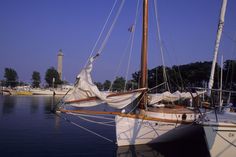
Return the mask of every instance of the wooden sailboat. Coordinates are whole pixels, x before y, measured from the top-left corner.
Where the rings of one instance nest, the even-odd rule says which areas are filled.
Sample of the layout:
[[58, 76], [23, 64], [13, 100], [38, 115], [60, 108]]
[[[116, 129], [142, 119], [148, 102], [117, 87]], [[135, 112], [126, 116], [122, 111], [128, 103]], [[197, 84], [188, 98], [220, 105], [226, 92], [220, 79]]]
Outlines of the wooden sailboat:
[[[71, 94], [64, 99], [63, 104], [59, 111], [66, 113], [71, 112], [71, 113], [88, 114], [110, 114], [115, 115], [116, 136], [117, 146], [143, 144], [159, 142], [163, 142], [167, 139], [171, 139], [171, 137], [176, 135], [173, 133], [166, 135], [166, 133], [170, 131], [174, 132], [179, 130], [178, 126], [192, 123], [197, 119], [198, 113], [194, 110], [181, 106], [175, 106], [170, 108], [164, 107], [157, 108], [149, 106], [150, 102], [147, 97], [151, 96], [146, 93], [148, 89], [147, 70], [148, 28], [148, 0], [143, 0], [143, 20], [142, 37], [141, 60], [141, 71], [140, 88], [136, 90], [122, 93], [108, 93], [100, 92], [97, 87], [93, 84], [90, 73], [92, 69], [92, 64], [98, 55], [91, 57], [87, 65], [80, 73], [77, 77], [74, 89]], [[132, 103], [135, 99], [138, 106], [134, 112], [125, 113], [121, 112], [88, 111], [78, 110], [68, 110], [62, 107], [66, 105], [70, 105], [76, 107], [91, 107], [103, 103], [105, 103], [114, 108], [121, 109]], [[172, 94], [168, 92], [158, 96], [164, 99], [172, 99], [176, 100], [181, 99], [180, 93]], [[150, 98], [155, 99], [155, 95]], [[193, 95], [189, 94], [191, 99]], [[169, 137], [165, 139], [165, 135]]]

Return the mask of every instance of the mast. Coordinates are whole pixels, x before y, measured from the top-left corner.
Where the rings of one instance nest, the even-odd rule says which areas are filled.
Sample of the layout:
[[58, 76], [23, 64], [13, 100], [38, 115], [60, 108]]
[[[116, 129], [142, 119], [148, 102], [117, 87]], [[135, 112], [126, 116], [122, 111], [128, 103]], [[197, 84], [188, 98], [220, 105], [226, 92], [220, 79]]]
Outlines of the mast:
[[221, 61], [221, 69], [220, 82], [220, 92], [219, 96], [220, 104], [219, 103], [220, 107], [219, 109], [221, 112], [222, 104], [223, 106], [222, 92], [222, 87], [223, 73], [223, 63], [224, 65], [223, 60], [223, 56], [222, 54]]
[[[148, 39], [148, 0], [143, 0], [143, 21], [142, 36], [142, 40], [141, 57], [141, 73], [140, 84], [140, 88], [146, 88], [148, 87], [147, 70], [147, 51], [148, 43], [147, 45]], [[147, 103], [147, 95], [145, 91], [141, 96], [142, 99], [141, 100], [139, 104], [139, 108], [144, 110]]]
[[221, 37], [223, 29], [224, 24], [224, 20], [227, 3], [227, 0], [223, 0], [222, 3], [220, 15], [220, 18], [218, 26], [217, 35], [215, 43], [214, 56], [211, 69], [211, 73], [208, 85], [208, 96], [212, 95], [211, 94], [211, 90], [213, 86], [214, 80], [215, 67], [216, 65], [218, 55], [218, 51]]

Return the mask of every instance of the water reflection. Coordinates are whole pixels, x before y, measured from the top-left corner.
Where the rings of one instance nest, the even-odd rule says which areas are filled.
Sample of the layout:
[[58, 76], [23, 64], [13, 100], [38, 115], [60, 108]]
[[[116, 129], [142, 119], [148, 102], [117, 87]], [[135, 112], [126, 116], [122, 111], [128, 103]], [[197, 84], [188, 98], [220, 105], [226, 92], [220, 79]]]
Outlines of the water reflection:
[[[108, 143], [102, 139], [99, 138], [90, 133], [71, 125], [52, 112], [51, 113], [52, 104], [56, 104], [60, 98], [56, 97], [55, 98], [44, 96], [0, 96], [0, 114], [10, 114], [0, 119], [0, 148], [1, 156], [17, 156], [15, 154], [26, 153], [20, 156], [101, 156], [116, 156], [120, 157], [153, 156], [161, 157], [178, 156], [200, 156], [202, 157], [208, 155], [206, 146], [203, 139], [200, 137], [201, 129], [195, 135], [193, 131], [189, 131], [189, 137], [180, 141], [181, 142], [174, 143], [146, 145], [142, 145], [122, 147], [118, 147], [114, 144]], [[83, 121], [77, 118], [73, 118], [72, 120], [83, 126], [109, 138], [115, 140], [115, 127], [106, 127]], [[198, 139], [191, 139], [191, 137], [195, 137]]]
[[44, 112], [47, 116], [47, 114], [51, 114], [52, 113], [51, 110], [52, 101], [53, 97], [46, 97], [44, 98], [42, 103], [44, 104]]
[[[161, 157], [171, 157], [176, 156], [187, 157], [191, 156], [192, 157], [210, 157], [209, 151], [208, 151], [204, 135], [204, 131], [202, 127], [198, 125], [188, 125], [181, 128], [182, 131], [175, 134], [175, 137], [173, 136], [170, 138], [174, 140], [167, 140], [170, 142], [161, 142], [153, 144], [145, 145], [128, 146], [120, 147], [117, 148], [117, 156], [120, 157], [138, 157], [136, 156], [150, 157], [154, 156]], [[164, 137], [167, 138], [169, 137]]]
[[7, 96], [1, 96], [2, 100], [3, 98], [2, 105], [2, 114], [10, 114], [14, 112], [14, 110], [16, 102], [16, 98], [15, 97]]
[[42, 100], [44, 101], [42, 102], [44, 105], [44, 110], [45, 114], [51, 114], [53, 110], [55, 104], [57, 104], [61, 99], [61, 97], [53, 96], [47, 96], [49, 97], [44, 97]]
[[30, 100], [31, 100], [30, 107], [31, 114], [36, 113], [38, 112], [39, 106], [39, 101], [38, 97], [31, 97]]
[[138, 156], [147, 157], [164, 157], [164, 155], [163, 155], [154, 148], [149, 145], [135, 145], [137, 146], [131, 145], [133, 146], [126, 146], [118, 147], [117, 150], [117, 157], [140, 157]]
[[194, 141], [179, 141], [175, 143], [162, 143], [143, 145], [137, 145], [117, 147], [117, 157], [173, 157], [177, 156], [186, 157], [192, 156], [190, 157], [210, 157], [210, 155], [204, 143], [202, 146], [202, 142]]

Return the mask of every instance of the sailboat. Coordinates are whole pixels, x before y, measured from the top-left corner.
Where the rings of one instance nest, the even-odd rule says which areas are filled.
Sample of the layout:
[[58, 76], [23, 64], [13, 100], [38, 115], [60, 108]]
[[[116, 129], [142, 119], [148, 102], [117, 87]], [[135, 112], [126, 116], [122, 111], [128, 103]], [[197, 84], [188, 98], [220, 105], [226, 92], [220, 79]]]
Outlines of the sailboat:
[[[206, 137], [206, 139], [211, 156], [217, 156], [217, 157], [221, 156], [234, 157], [236, 153], [236, 113], [230, 112], [229, 107], [231, 106], [229, 105], [222, 106], [222, 102], [221, 97], [217, 105], [211, 105], [215, 107], [215, 109], [209, 112], [204, 113], [204, 114], [200, 122], [204, 129]], [[215, 44], [214, 55], [214, 56], [210, 78], [208, 86], [208, 94], [210, 95], [213, 89], [212, 88], [214, 81], [214, 77], [215, 67], [217, 59], [218, 54], [218, 50], [223, 29], [225, 13], [226, 12], [227, 0], [223, 0], [221, 9], [220, 18], [218, 26], [217, 36]], [[219, 91], [222, 92], [222, 89]]]
[[[90, 58], [87, 64], [78, 75], [72, 93], [64, 98], [62, 104], [59, 108], [60, 111], [64, 113], [105, 115], [106, 114], [115, 115], [116, 138], [116, 142], [118, 146], [132, 145], [153, 143], [160, 142], [171, 139], [171, 136], [175, 137], [175, 131], [182, 131], [180, 126], [193, 123], [198, 118], [199, 114], [196, 110], [182, 106], [175, 105], [171, 105], [171, 107], [153, 107], [152, 104], [158, 104], [163, 101], [173, 103], [178, 100], [183, 99], [191, 99], [197, 96], [197, 93], [181, 93], [179, 92], [171, 93], [167, 91], [163, 93], [155, 94], [148, 94], [147, 64], [148, 34], [148, 0], [143, 0], [143, 14], [142, 35], [141, 58], [141, 74], [139, 88], [135, 90], [115, 93], [111, 92], [101, 92], [93, 82], [90, 74], [92, 70], [94, 61], [100, 56], [98, 54]], [[121, 110], [117, 112], [98, 111], [88, 110], [83, 110], [83, 107], [92, 107], [100, 104], [107, 104], [108, 106]], [[133, 103], [135, 104], [133, 109], [128, 112], [122, 109]], [[79, 109], [67, 109], [65, 106], [79, 107]]]

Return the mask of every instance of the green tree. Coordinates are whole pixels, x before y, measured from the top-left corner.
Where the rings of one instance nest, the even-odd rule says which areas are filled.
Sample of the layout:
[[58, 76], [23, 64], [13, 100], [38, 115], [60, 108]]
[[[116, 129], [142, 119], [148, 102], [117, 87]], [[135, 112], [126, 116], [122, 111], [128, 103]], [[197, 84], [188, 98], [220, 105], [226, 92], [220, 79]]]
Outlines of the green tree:
[[226, 60], [224, 63], [224, 72], [223, 77], [224, 75], [224, 88], [230, 90], [236, 90], [236, 60]]
[[94, 83], [100, 91], [103, 90], [103, 84], [99, 82], [94, 82]]
[[38, 88], [40, 86], [41, 80], [40, 73], [36, 71], [33, 71], [32, 78], [33, 83], [32, 81], [32, 87], [34, 88]]
[[18, 77], [17, 73], [14, 69], [10, 68], [5, 68], [5, 72], [4, 76], [6, 80], [6, 86], [15, 87], [18, 83]]
[[103, 87], [105, 91], [109, 90], [111, 85], [111, 81], [107, 80], [105, 80], [104, 84], [103, 82]]
[[138, 88], [138, 84], [133, 80], [128, 80], [126, 84], [126, 90], [133, 90]]
[[[172, 67], [166, 67], [167, 79], [169, 86], [172, 91], [181, 90], [185, 89], [187, 87], [197, 87], [195, 86], [201, 87], [205, 87], [209, 79], [211, 68], [211, 66], [212, 62], [197, 62], [193, 63], [177, 66], [175, 65]], [[148, 87], [151, 88], [155, 87], [159, 85], [164, 82], [163, 75], [163, 66], [159, 66], [148, 71]], [[138, 83], [140, 79], [140, 72], [136, 72], [132, 74], [134, 82]], [[153, 92], [161, 92], [166, 89], [165, 85], [160, 87], [156, 88]], [[216, 71], [219, 71], [219, 67], [217, 64], [216, 69]], [[216, 78], [217, 76], [216, 74], [215, 76], [215, 82], [218, 82]]]
[[58, 87], [56, 86], [63, 83], [62, 82], [59, 77], [59, 75], [57, 71], [54, 67], [50, 67], [52, 68], [47, 69], [45, 76], [45, 80], [50, 88], [51, 87], [53, 86], [53, 77], [55, 79], [54, 86], [54, 87]]
[[116, 77], [115, 81], [113, 82], [112, 89], [114, 91], [123, 91], [124, 89], [125, 83], [125, 79], [122, 77]]

